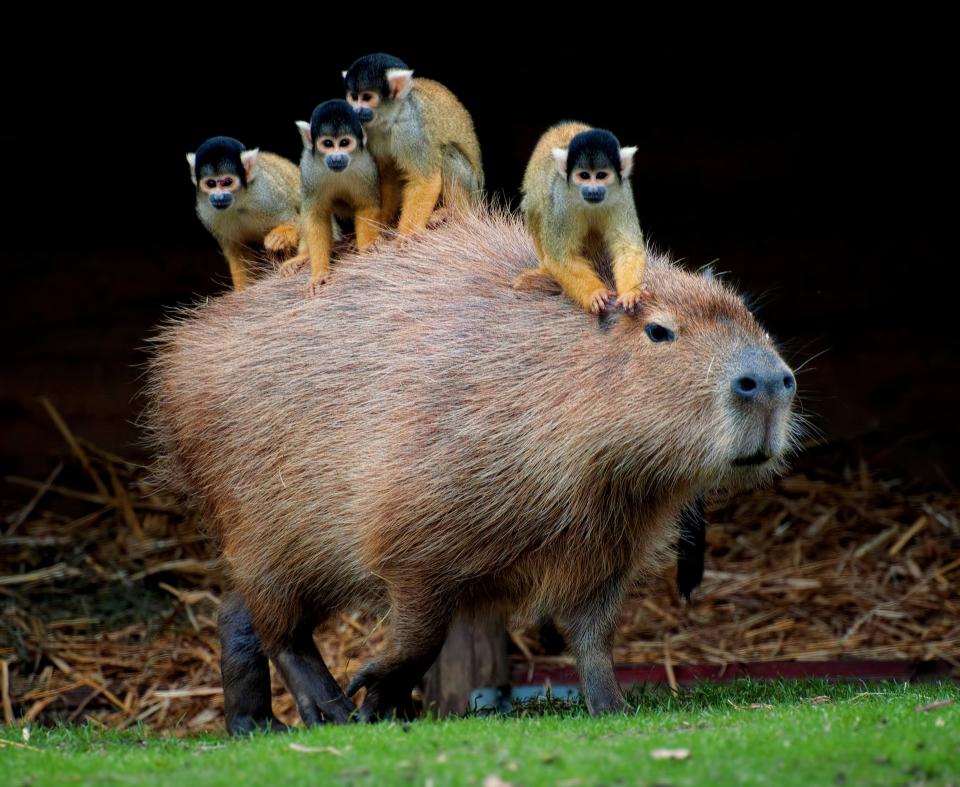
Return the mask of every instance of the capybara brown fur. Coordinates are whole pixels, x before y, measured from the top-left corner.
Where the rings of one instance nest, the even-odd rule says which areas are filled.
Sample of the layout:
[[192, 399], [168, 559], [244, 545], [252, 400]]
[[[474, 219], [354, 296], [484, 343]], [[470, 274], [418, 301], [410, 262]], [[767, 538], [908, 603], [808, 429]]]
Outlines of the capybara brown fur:
[[220, 543], [231, 581], [248, 605], [251, 625], [302, 705], [335, 702], [338, 711], [320, 716], [340, 720], [352, 707], [324, 675], [319, 690], [305, 684], [302, 652], [289, 649], [319, 622], [346, 605], [383, 611], [392, 635], [385, 655], [361, 669], [347, 693], [367, 687], [361, 718], [374, 718], [404, 710], [414, 686], [440, 649], [453, 614], [499, 606], [557, 620], [576, 658], [588, 707], [594, 713], [623, 707], [610, 656], [616, 616], [632, 578], [657, 569], [675, 552], [680, 511], [704, 492], [753, 486], [780, 471], [797, 438], [793, 376], [737, 294], [713, 276], [692, 274], [652, 254], [645, 280], [652, 296], [638, 316], [589, 317], [561, 295], [511, 289], [511, 281], [537, 258], [524, 226], [509, 215], [482, 212], [411, 240], [340, 259], [316, 297], [303, 299], [304, 281], [274, 276], [184, 313], [159, 334], [151, 372], [149, 422], [161, 456], [160, 474], [198, 503]]

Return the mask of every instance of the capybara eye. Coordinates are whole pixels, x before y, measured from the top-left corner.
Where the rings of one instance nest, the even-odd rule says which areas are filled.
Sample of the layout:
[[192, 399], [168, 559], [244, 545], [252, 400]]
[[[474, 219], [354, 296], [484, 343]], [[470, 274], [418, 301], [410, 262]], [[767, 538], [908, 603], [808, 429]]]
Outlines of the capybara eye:
[[649, 323], [644, 329], [651, 341], [658, 343], [668, 341], [672, 341], [676, 338], [673, 331], [659, 324], [653, 323]]

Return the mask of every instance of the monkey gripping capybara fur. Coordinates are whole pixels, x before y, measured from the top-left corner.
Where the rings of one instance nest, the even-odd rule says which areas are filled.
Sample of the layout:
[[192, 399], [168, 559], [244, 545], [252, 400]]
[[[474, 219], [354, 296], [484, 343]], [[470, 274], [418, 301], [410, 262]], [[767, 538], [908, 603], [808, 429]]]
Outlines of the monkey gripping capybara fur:
[[404, 242], [341, 258], [316, 297], [303, 298], [304, 280], [273, 276], [177, 316], [158, 336], [149, 389], [148, 421], [160, 455], [158, 474], [197, 503], [217, 538], [235, 592], [221, 613], [226, 711], [232, 731], [271, 723], [264, 653], [275, 661], [305, 721], [346, 720], [355, 708], [332, 679], [310, 638], [311, 629], [339, 609], [362, 606], [385, 613], [391, 636], [386, 651], [356, 674], [346, 694], [367, 688], [360, 719], [409, 713], [411, 689], [439, 653], [452, 615], [499, 606], [558, 621], [576, 658], [588, 707], [592, 714], [624, 707], [610, 655], [617, 613], [634, 576], [659, 570], [675, 552], [680, 514], [703, 494], [752, 486], [780, 472], [799, 435], [798, 419], [791, 411], [796, 381], [767, 336], [732, 289], [710, 275], [692, 274], [652, 255], [645, 280], [653, 297], [636, 317], [617, 313], [598, 319], [586, 315], [545, 281], [535, 292], [510, 289], [518, 273], [536, 264], [535, 250], [519, 220], [485, 211]]

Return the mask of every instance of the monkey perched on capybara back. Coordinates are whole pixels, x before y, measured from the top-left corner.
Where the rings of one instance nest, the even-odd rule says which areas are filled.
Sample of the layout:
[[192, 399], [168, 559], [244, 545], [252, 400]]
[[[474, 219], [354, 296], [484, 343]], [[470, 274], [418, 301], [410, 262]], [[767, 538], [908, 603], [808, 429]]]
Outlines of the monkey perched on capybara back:
[[231, 728], [269, 721], [269, 694], [250, 705], [245, 663], [262, 678], [265, 661], [254, 663], [255, 631], [295, 697], [305, 721], [344, 720], [352, 710], [308, 638], [314, 626], [339, 609], [364, 605], [386, 613], [391, 637], [386, 652], [356, 675], [347, 693], [366, 687], [362, 719], [408, 712], [411, 688], [435, 659], [455, 613], [499, 606], [557, 619], [576, 658], [588, 707], [594, 713], [623, 708], [610, 651], [617, 614], [634, 575], [659, 569], [676, 544], [678, 513], [704, 491], [741, 488], [772, 478], [795, 443], [794, 377], [740, 299], [719, 280], [682, 271], [663, 259], [650, 259], [646, 281], [654, 299], [638, 315], [593, 319], [561, 297], [511, 290], [511, 281], [536, 258], [527, 234], [514, 218], [481, 213], [408, 242], [339, 260], [340, 273], [313, 299], [302, 299], [303, 281], [272, 277], [190, 312], [162, 331], [153, 363], [149, 419], [161, 454], [161, 474], [200, 505], [219, 542], [236, 591], [225, 616], [225, 699]]

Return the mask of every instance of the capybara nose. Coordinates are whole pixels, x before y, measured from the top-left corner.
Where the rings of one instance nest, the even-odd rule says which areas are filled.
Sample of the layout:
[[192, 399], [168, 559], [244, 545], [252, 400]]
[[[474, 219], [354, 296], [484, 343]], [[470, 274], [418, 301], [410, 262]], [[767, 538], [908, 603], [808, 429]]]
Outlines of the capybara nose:
[[796, 392], [796, 382], [793, 373], [777, 356], [765, 351], [751, 351], [742, 355], [740, 368], [734, 373], [731, 386], [734, 396], [740, 401], [751, 401], [766, 399], [778, 403], [788, 403]]

